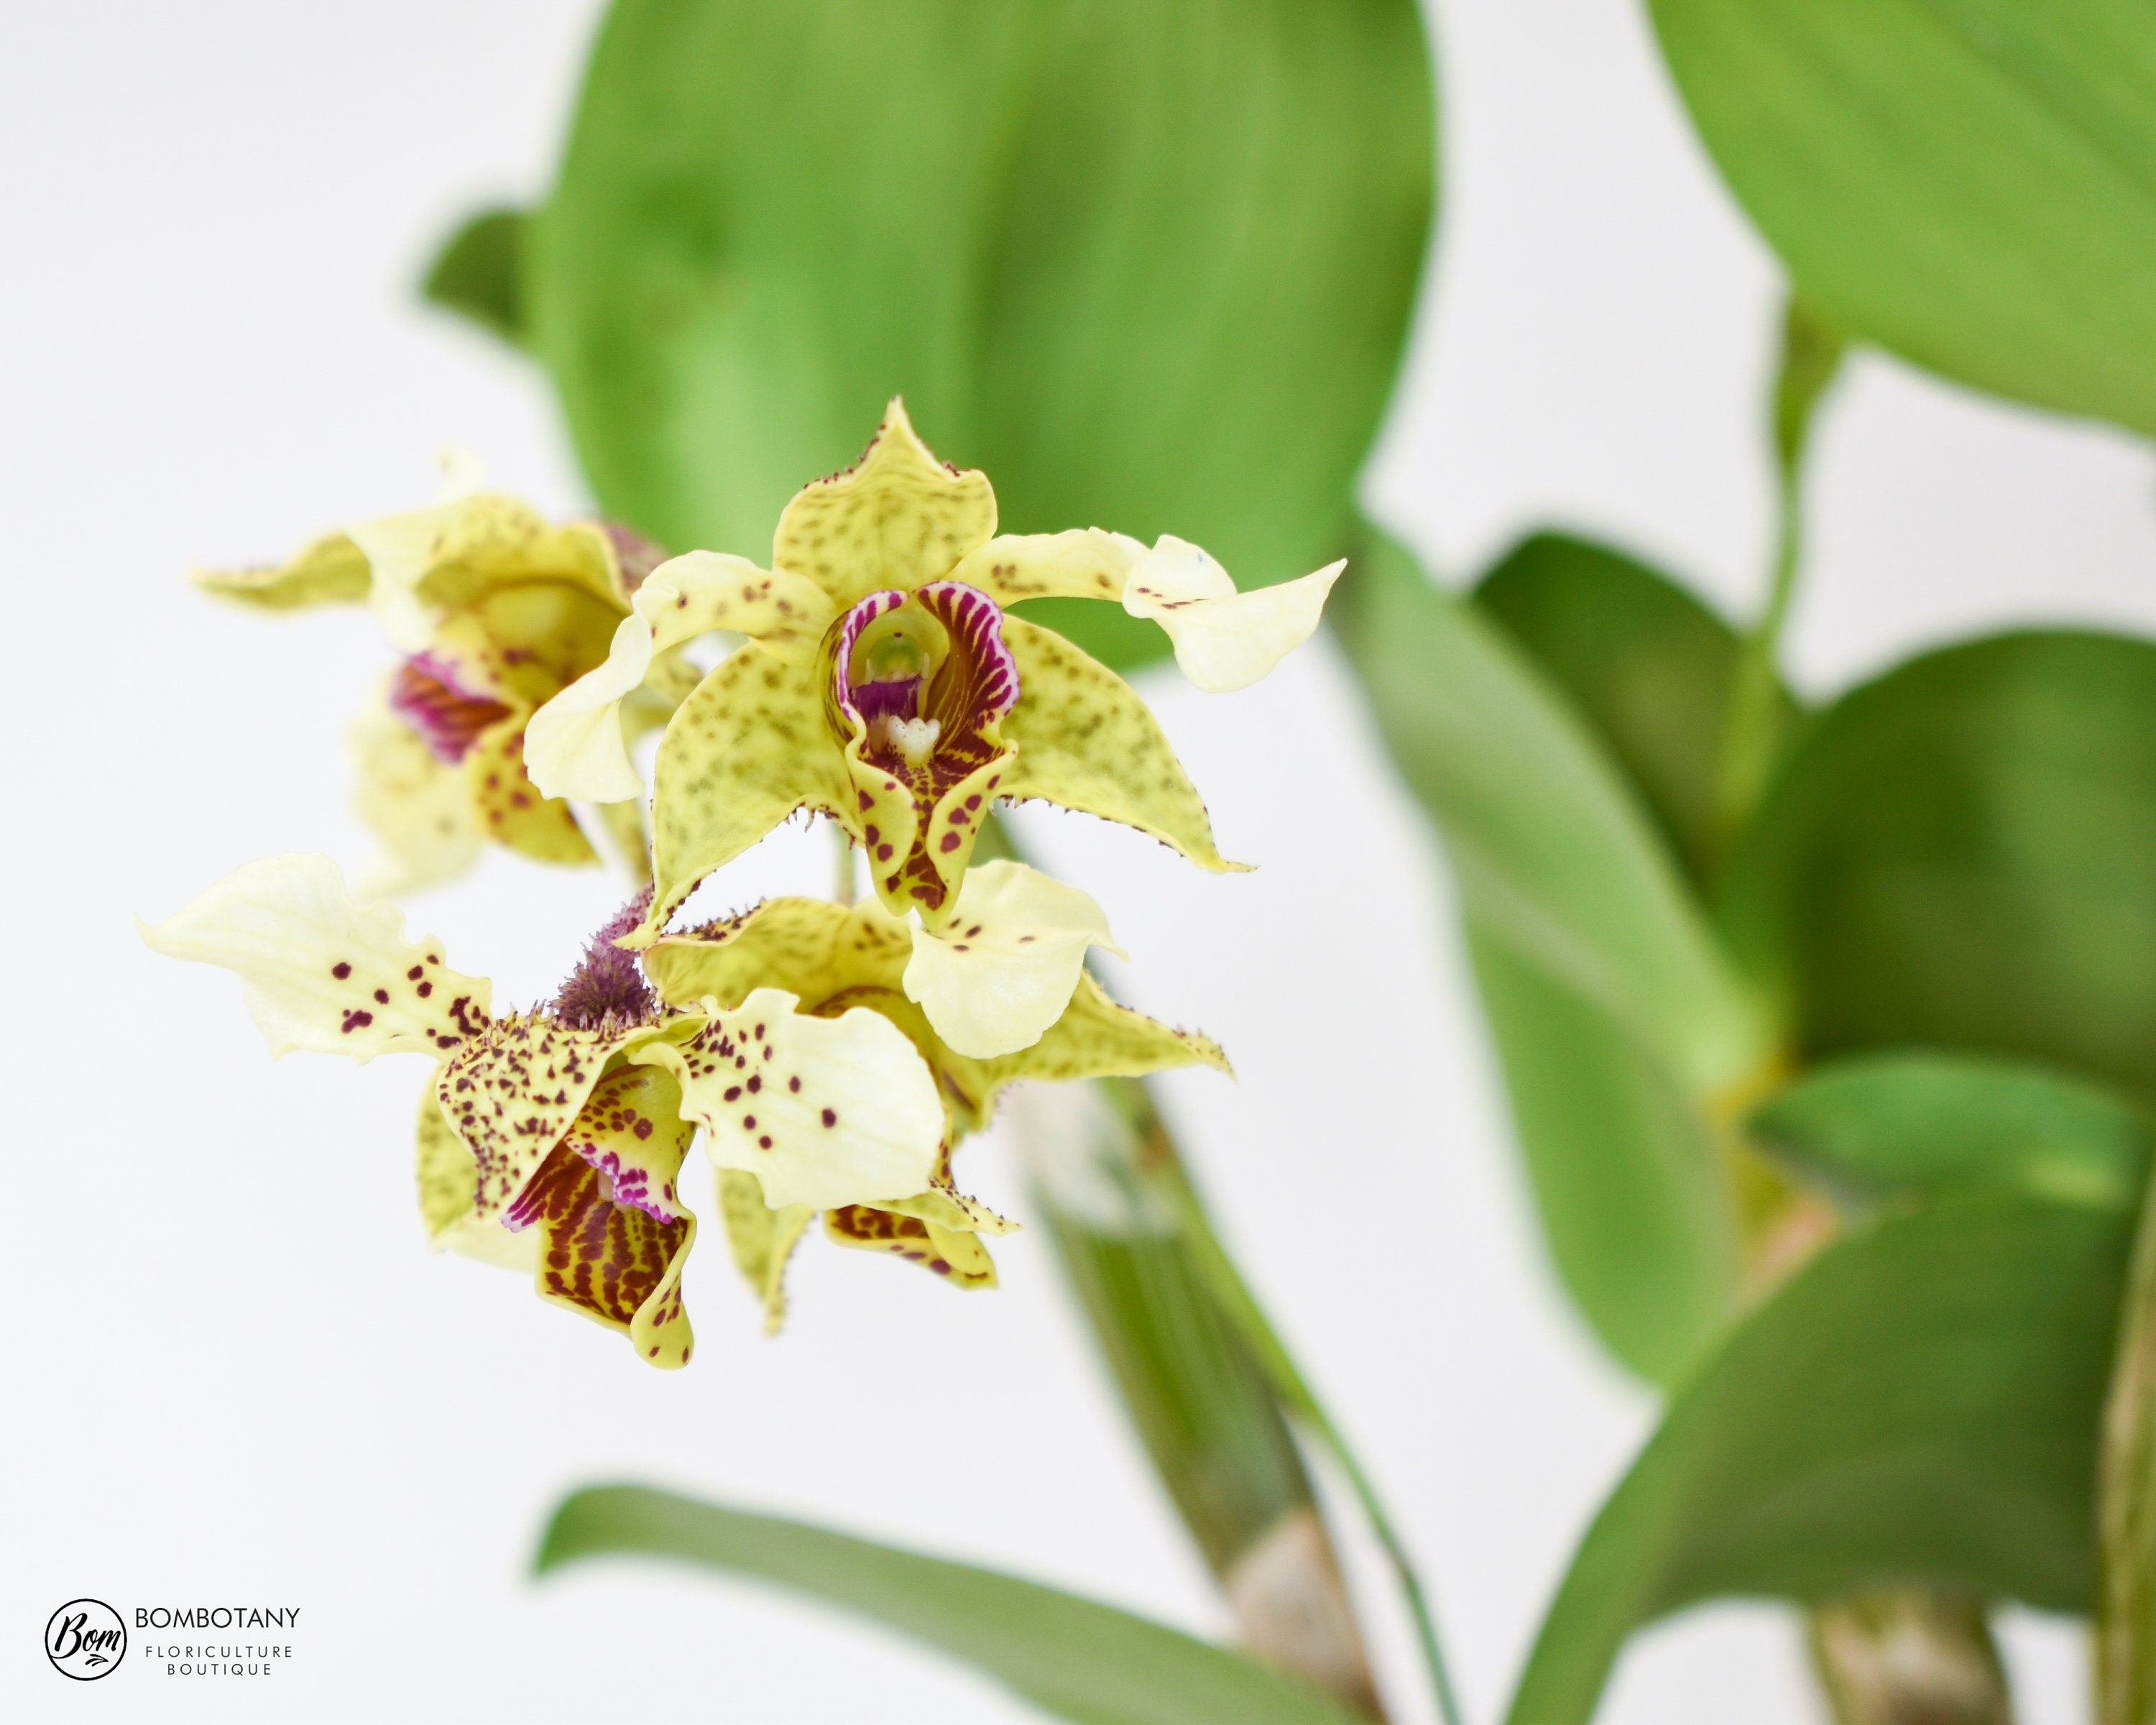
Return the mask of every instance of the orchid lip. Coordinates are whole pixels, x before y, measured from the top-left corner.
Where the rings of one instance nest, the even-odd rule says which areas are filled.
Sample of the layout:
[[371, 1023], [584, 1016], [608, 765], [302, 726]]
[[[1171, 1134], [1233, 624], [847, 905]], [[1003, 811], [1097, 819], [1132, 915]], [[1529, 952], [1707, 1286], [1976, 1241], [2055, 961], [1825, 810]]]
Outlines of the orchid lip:
[[[861, 721], [870, 751], [919, 768], [936, 754], [938, 741], [975, 733], [1006, 715], [1016, 703], [1019, 690], [1015, 661], [1002, 639], [1000, 608], [988, 595], [963, 583], [939, 581], [908, 594], [889, 589], [867, 595], [846, 614], [838, 630], [832, 691], [840, 710]], [[916, 608], [933, 645], [906, 644], [914, 663], [927, 660], [918, 673], [870, 675], [882, 645], [870, 644], [857, 679], [854, 661], [871, 625], [889, 614], [907, 606]]]
[[394, 675], [387, 698], [387, 705], [445, 765], [460, 762], [487, 728], [510, 715], [511, 707], [459, 684], [451, 664], [430, 652], [423, 651], [408, 657]]

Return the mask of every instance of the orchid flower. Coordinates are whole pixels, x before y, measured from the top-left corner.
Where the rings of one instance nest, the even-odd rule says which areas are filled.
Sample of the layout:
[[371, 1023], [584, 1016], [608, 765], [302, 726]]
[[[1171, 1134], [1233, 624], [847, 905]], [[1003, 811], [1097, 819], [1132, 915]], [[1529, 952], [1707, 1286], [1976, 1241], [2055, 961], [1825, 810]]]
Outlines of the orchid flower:
[[434, 1243], [532, 1273], [540, 1294], [629, 1336], [639, 1358], [665, 1368], [685, 1363], [693, 1346], [679, 1282], [696, 1225], [679, 1191], [679, 1168], [697, 1131], [715, 1167], [751, 1177], [772, 1205], [800, 1213], [923, 1200], [971, 1205], [937, 1180], [947, 1161], [946, 1110], [934, 1076], [905, 1031], [884, 1014], [857, 1006], [802, 1013], [796, 993], [762, 984], [677, 1010], [654, 997], [632, 958], [602, 933], [555, 1002], [531, 1012], [494, 1015], [488, 982], [447, 968], [439, 941], [406, 939], [402, 915], [388, 903], [355, 904], [332, 860], [288, 854], [240, 868], [142, 937], [157, 952], [233, 969], [275, 1056], [300, 1048], [364, 1060], [385, 1052], [418, 1051], [439, 1068], [421, 1102], [418, 1139], [422, 1211]]
[[[825, 1209], [825, 1234], [844, 1245], [894, 1253], [968, 1287], [993, 1285], [993, 1265], [980, 1237], [1009, 1226], [951, 1184], [949, 1153], [962, 1137], [986, 1125], [1002, 1088], [1016, 1080], [1057, 1081], [1146, 1073], [1196, 1063], [1229, 1070], [1220, 1049], [1207, 1037], [1170, 1028], [1115, 1004], [1082, 968], [1082, 947], [1070, 955], [1054, 1019], [1020, 1050], [980, 1059], [951, 1045], [917, 1003], [924, 987], [920, 932], [872, 900], [852, 906], [792, 896], [767, 901], [740, 915], [659, 941], [644, 953], [644, 971], [666, 1002], [728, 1007], [761, 987], [796, 996], [801, 1011], [819, 1014], [870, 1008], [903, 1029], [934, 1076], [949, 1121], [942, 1157], [928, 1192], [898, 1204], [862, 1204]], [[723, 1214], [739, 1268], [767, 1302], [767, 1323], [775, 1327], [783, 1310], [779, 1277], [808, 1219], [805, 1208], [768, 1205], [753, 1176], [729, 1170], [720, 1176]], [[973, 872], [971, 881], [1015, 865], [994, 862]], [[926, 957], [932, 969], [943, 959], [932, 947]], [[943, 986], [932, 973], [925, 987]]]
[[[490, 839], [541, 861], [584, 865], [598, 860], [565, 802], [540, 794], [526, 774], [525, 726], [535, 710], [603, 661], [639, 582], [662, 558], [656, 548], [612, 523], [552, 525], [523, 503], [501, 495], [470, 492], [415, 511], [365, 522], [316, 540], [283, 566], [195, 576], [212, 595], [259, 609], [285, 612], [336, 602], [367, 603], [403, 660], [352, 730], [358, 810], [391, 860], [377, 882], [385, 891], [425, 886], [463, 872]], [[677, 660], [658, 665], [624, 713], [632, 731], [660, 724], [696, 679]], [[645, 846], [638, 813], [625, 809], [609, 823], [640, 869]]]
[[1205, 809], [1146, 705], [1122, 679], [1053, 632], [1005, 611], [1009, 603], [1055, 595], [1104, 598], [1162, 624], [1188, 676], [1209, 691], [1252, 683], [1312, 633], [1340, 565], [1245, 594], [1200, 549], [1168, 536], [1153, 547], [1100, 530], [998, 536], [995, 496], [983, 473], [950, 469], [926, 449], [896, 399], [860, 461], [851, 470], [803, 488], [782, 513], [768, 571], [740, 557], [697, 551], [660, 565], [639, 589], [601, 664], [531, 716], [525, 756], [545, 794], [607, 803], [636, 798], [643, 787], [626, 752], [625, 705], [683, 642], [716, 630], [747, 638], [705, 678], [670, 721], [656, 755], [653, 823], [656, 888], [649, 914], [624, 944], [649, 947], [697, 883], [803, 808], [834, 816], [867, 856], [876, 895], [892, 914], [917, 913], [925, 932], [942, 939], [964, 914], [961, 884], [983, 819], [994, 801], [1037, 798], [1134, 826], [1215, 872], [1236, 869], [1216, 850]]

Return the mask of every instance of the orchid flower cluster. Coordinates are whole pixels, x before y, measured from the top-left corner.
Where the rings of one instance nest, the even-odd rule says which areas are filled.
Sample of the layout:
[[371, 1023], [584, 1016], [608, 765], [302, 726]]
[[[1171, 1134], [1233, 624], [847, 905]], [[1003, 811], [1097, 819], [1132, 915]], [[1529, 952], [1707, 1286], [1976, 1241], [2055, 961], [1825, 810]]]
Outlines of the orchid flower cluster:
[[[680, 1170], [701, 1132], [732, 1257], [777, 1328], [787, 1260], [816, 1214], [832, 1240], [913, 1260], [963, 1287], [994, 1285], [986, 1237], [1014, 1227], [955, 1184], [952, 1151], [988, 1122], [1006, 1085], [1229, 1064], [1214, 1042], [1117, 1005], [1086, 969], [1091, 947], [1116, 952], [1104, 915], [1086, 894], [1010, 859], [973, 862], [984, 824], [998, 805], [1035, 798], [1136, 827], [1209, 870], [1225, 871], [1204, 807], [1146, 705], [1117, 675], [1008, 606], [1050, 595], [1101, 598], [1162, 625], [1188, 678], [1209, 692], [1246, 686], [1310, 635], [1340, 566], [1245, 593], [1198, 547], [1167, 536], [1153, 547], [1097, 529], [1000, 536], [989, 480], [937, 459], [895, 400], [860, 463], [797, 494], [780, 517], [770, 567], [703, 550], [672, 558], [608, 523], [551, 524], [516, 501], [465, 488], [431, 508], [326, 536], [280, 567], [200, 578], [216, 594], [270, 610], [364, 600], [403, 657], [356, 733], [361, 805], [406, 887], [448, 877], [490, 840], [548, 863], [596, 862], [587, 824], [601, 821], [650, 883], [603, 929], [551, 1003], [497, 1014], [487, 980], [449, 968], [440, 942], [409, 939], [393, 904], [357, 901], [327, 857], [273, 856], [233, 873], [144, 937], [159, 952], [233, 969], [273, 1052], [419, 1053], [435, 1063], [415, 1125], [421, 1214], [432, 1244], [521, 1270], [546, 1297], [624, 1333], [649, 1363], [677, 1367], [693, 1350], [680, 1282], [696, 1232]], [[860, 903], [784, 896], [691, 929], [670, 925], [702, 881], [803, 810], [837, 823], [875, 888]], [[660, 727], [648, 816], [629, 747]], [[732, 648], [701, 676], [686, 649], [715, 636]]]

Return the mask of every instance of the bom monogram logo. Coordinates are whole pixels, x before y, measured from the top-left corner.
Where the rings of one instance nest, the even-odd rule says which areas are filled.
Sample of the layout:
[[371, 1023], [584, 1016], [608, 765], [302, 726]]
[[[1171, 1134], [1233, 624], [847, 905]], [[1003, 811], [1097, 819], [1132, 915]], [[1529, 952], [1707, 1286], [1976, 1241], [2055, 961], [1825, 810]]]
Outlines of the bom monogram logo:
[[45, 1650], [53, 1666], [65, 1676], [79, 1681], [93, 1681], [109, 1675], [120, 1663], [126, 1650], [126, 1630], [119, 1614], [100, 1600], [80, 1598], [65, 1604], [52, 1615], [45, 1632]]

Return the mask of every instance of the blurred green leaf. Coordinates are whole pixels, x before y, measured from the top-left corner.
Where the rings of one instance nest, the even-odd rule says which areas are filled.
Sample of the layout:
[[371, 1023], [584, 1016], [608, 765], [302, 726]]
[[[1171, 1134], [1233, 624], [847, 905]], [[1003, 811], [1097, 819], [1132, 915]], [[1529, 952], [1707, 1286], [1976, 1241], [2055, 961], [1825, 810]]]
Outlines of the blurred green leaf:
[[1789, 1001], [1804, 1045], [1815, 1058], [1880, 1045], [1929, 1045], [2024, 1055], [2110, 1079], [2145, 1097], [2156, 1093], [2156, 646], [2094, 633], [2009, 634], [1950, 648], [1907, 663], [1839, 701], [1799, 742], [1732, 862], [1722, 902], [1732, 942], [1756, 975]]
[[523, 269], [530, 217], [525, 210], [504, 207], [482, 211], [466, 219], [444, 244], [429, 267], [422, 284], [422, 293], [429, 301], [458, 314], [512, 346], [526, 346], [527, 336]]
[[1815, 1070], [1752, 1115], [1747, 1127], [1752, 1136], [1856, 1207], [1954, 1186], [2004, 1186], [2053, 1198], [2128, 1208], [2138, 1201], [2147, 1178], [2151, 1145], [2148, 1118], [2098, 1085], [2032, 1063], [1945, 1052], [1897, 1050], [1845, 1058]]
[[1695, 1093], [1708, 1092], [1749, 1074], [1769, 1045], [1769, 1028], [1725, 958], [1710, 925], [1642, 806], [1605, 752], [1549, 680], [1486, 614], [1430, 582], [1407, 549], [1373, 527], [1363, 531], [1328, 615], [1356, 670], [1394, 765], [1441, 829], [1467, 912], [1480, 930], [1610, 1014]]
[[1723, 1594], [1778, 1596], [1813, 1603], [1886, 1586], [1917, 1586], [1971, 1599], [2013, 1597], [2045, 1609], [2086, 1612], [2093, 1598], [2092, 1491], [2097, 1427], [2118, 1320], [2132, 1212], [2056, 1204], [2019, 1194], [1970, 1191], [1875, 1223], [1826, 1250], [1738, 1327], [1672, 1400], [1661, 1426], [1593, 1523], [1545, 1621], [1509, 1712], [1514, 1725], [1584, 1725], [1620, 1648], [1634, 1629], [1694, 1601]]
[[1671, 1383], [1727, 1322], [1738, 1301], [1741, 1266], [1736, 1222], [1709, 1128], [1671, 1076], [1607, 1013], [1469, 921], [1469, 946], [1548, 1250], [1573, 1299], [1606, 1347], [1630, 1368], [1656, 1383]]
[[[1697, 884], [1707, 881], [1717, 842], [1719, 749], [1738, 642], [1729, 625], [1676, 583], [1621, 552], [1568, 535], [1541, 531], [1519, 543], [1483, 578], [1474, 596], [1554, 678], [1626, 772]], [[1799, 715], [1795, 704], [1776, 684], [1777, 731], [1785, 736]]]
[[636, 1486], [580, 1490], [561, 1503], [546, 1532], [534, 1567], [542, 1574], [582, 1558], [624, 1554], [658, 1555], [776, 1583], [861, 1614], [976, 1666], [1055, 1716], [1092, 1725], [1359, 1725], [1310, 1690], [1237, 1654], [1122, 1611], [993, 1571], [926, 1557], [788, 1520], [735, 1511]]
[[1940, 372], [2016, 398], [2156, 432], [2156, 12], [2140, 0], [1650, 0], [1664, 51], [1703, 139], [1736, 195], [1782, 256], [1804, 295], [1845, 329]]
[[[1435, 146], [1427, 47], [1411, 0], [616, 0], [597, 44], [557, 186], [536, 227], [530, 280], [536, 334], [602, 506], [662, 542], [762, 554], [783, 501], [804, 481], [855, 459], [890, 394], [903, 393], [921, 434], [948, 459], [988, 471], [1012, 531], [1098, 524], [1149, 538], [1167, 530], [1203, 542], [1249, 587], [1302, 573], [1333, 552], [1396, 370], [1430, 224]], [[1112, 663], [1158, 656], [1163, 639], [1112, 607], [1061, 603], [1053, 621]]]

